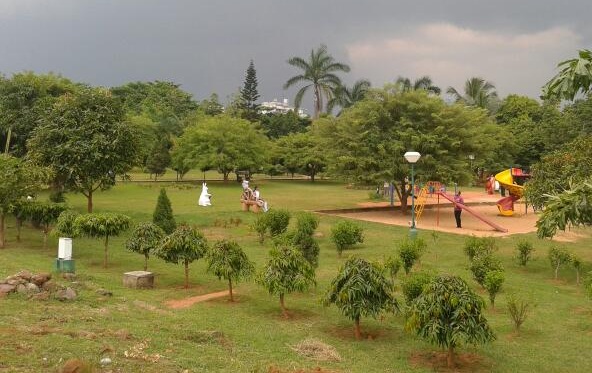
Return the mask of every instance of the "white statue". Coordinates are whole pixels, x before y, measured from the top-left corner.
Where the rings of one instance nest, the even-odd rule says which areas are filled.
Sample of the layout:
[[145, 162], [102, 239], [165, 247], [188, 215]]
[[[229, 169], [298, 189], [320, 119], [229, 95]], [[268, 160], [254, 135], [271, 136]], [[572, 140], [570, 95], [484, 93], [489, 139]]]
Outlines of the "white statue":
[[202, 190], [199, 199], [198, 204], [201, 206], [210, 206], [211, 204], [211, 199], [210, 201], [211, 194], [208, 193], [208, 188], [206, 182], [202, 183]]

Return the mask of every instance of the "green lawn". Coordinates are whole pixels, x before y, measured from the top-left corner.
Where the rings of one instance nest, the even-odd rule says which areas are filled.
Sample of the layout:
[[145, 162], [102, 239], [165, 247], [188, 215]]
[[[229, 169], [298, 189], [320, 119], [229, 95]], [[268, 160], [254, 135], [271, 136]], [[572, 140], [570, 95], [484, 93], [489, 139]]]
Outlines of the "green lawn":
[[[149, 269], [157, 273], [155, 289], [140, 291], [122, 287], [122, 272], [142, 269], [143, 257], [124, 250], [125, 236], [110, 240], [110, 267], [102, 269], [102, 242], [88, 239], [75, 239], [73, 249], [78, 278], [74, 285], [81, 295], [76, 302], [30, 301], [16, 294], [0, 300], [0, 372], [56, 372], [62, 361], [75, 357], [97, 363], [103, 355], [112, 358], [113, 364], [103, 372], [268, 372], [271, 366], [287, 371], [320, 367], [337, 372], [429, 372], [433, 369], [415, 363], [418, 354], [427, 354], [437, 349], [404, 330], [404, 317], [390, 314], [379, 320], [362, 319], [362, 331], [371, 335], [371, 339], [354, 341], [352, 323], [333, 308], [324, 308], [319, 301], [339, 267], [352, 254], [379, 261], [395, 253], [397, 242], [407, 235], [407, 228], [360, 222], [365, 229], [365, 242], [356, 249], [348, 251], [339, 259], [329, 237], [331, 225], [339, 219], [322, 215], [318, 236], [321, 249], [316, 288], [304, 294], [287, 295], [286, 304], [293, 316], [289, 320], [282, 319], [278, 301], [252, 282], [237, 284], [237, 302], [231, 304], [224, 298], [196, 304], [187, 309], [171, 310], [164, 305], [164, 301], [224, 290], [227, 284], [206, 272], [203, 260], [190, 265], [190, 290], [183, 289], [183, 268], [154, 258], [149, 260]], [[561, 269], [559, 282], [552, 279], [553, 272], [545, 256], [551, 242], [536, 240], [534, 235], [525, 235], [535, 243], [537, 259], [524, 268], [518, 266], [513, 257], [518, 236], [499, 239], [499, 255], [506, 270], [506, 282], [494, 309], [488, 308], [485, 312], [498, 339], [489, 345], [461, 348], [458, 352], [475, 354], [477, 362], [469, 367], [469, 371], [528, 372], [592, 371], [589, 347], [592, 343], [592, 303], [575, 283], [575, 272], [570, 268]], [[201, 185], [165, 183], [177, 221], [195, 224], [211, 240], [230, 238], [238, 241], [259, 269], [265, 262], [270, 245], [269, 239], [261, 246], [249, 227], [256, 214], [239, 211], [240, 184], [233, 182], [227, 184], [212, 182], [213, 206], [207, 208], [197, 207]], [[342, 183], [262, 180], [258, 184], [272, 208], [288, 208], [295, 214], [299, 211], [351, 207], [368, 200], [368, 190], [347, 189]], [[57, 238], [50, 239], [49, 250], [42, 250], [42, 232], [26, 227], [21, 244], [15, 242], [14, 220], [8, 219], [7, 248], [0, 251], [0, 278], [22, 270], [50, 271], [57, 252]], [[95, 212], [110, 211], [128, 214], [136, 221], [150, 221], [161, 185], [151, 183], [128, 183], [95, 195]], [[462, 249], [465, 236], [439, 233], [437, 242], [433, 243], [430, 232], [420, 232], [431, 247], [415, 270], [458, 274], [467, 280], [480, 295], [487, 296], [471, 278]], [[341, 362], [317, 362], [298, 355], [289, 347], [309, 337], [314, 337], [334, 346], [342, 357]], [[530, 298], [536, 306], [520, 334], [514, 334], [506, 308], [506, 296], [511, 292]], [[582, 257], [587, 264], [592, 262], [590, 234], [577, 243], [561, 243]], [[68, 195], [68, 202], [82, 213], [87, 203], [81, 195]], [[114, 292], [112, 297], [104, 298], [94, 293], [100, 287]], [[232, 218], [242, 220], [238, 227], [223, 225]], [[213, 338], [203, 331], [218, 331]], [[125, 357], [134, 350], [139, 357]]]

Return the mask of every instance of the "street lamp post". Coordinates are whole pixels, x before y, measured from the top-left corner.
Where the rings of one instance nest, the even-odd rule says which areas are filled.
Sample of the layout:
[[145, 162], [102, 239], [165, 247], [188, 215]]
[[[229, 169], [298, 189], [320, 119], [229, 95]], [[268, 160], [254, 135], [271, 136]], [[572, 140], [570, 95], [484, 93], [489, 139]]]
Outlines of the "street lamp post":
[[414, 164], [420, 159], [421, 155], [419, 152], [409, 151], [404, 154], [405, 159], [411, 164], [411, 168], [412, 204], [412, 222], [411, 227], [409, 232], [409, 236], [412, 240], [416, 237], [417, 233], [415, 223], [415, 196], [414, 173]]

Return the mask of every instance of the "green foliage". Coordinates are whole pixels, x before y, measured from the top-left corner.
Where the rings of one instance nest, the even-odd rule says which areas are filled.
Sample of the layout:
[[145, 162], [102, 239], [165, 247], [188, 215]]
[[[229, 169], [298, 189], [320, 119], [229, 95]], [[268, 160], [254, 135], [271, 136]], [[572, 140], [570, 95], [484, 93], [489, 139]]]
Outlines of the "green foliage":
[[480, 255], [487, 255], [492, 253], [498, 250], [497, 243], [494, 237], [477, 237], [473, 235], [466, 239], [465, 244], [463, 249], [468, 258], [472, 261], [475, 256]]
[[232, 285], [233, 282], [237, 283], [241, 280], [250, 278], [254, 272], [254, 264], [248, 258], [237, 242], [225, 240], [221, 240], [216, 242], [207, 254], [208, 264], [208, 272], [211, 272], [219, 278], [227, 280], [229, 284], [230, 299], [233, 301]]
[[173, 214], [171, 203], [164, 188], [161, 188], [160, 192], [155, 209], [153, 215], [153, 223], [160, 227], [165, 233], [170, 234], [174, 231], [176, 227], [176, 223]]
[[576, 226], [588, 226], [592, 225], [592, 178], [591, 178], [558, 195], [550, 195], [545, 209], [537, 222], [537, 233], [540, 238], [553, 237], [556, 233], [558, 229], [564, 231], [567, 227]]
[[385, 260], [384, 264], [385, 268], [390, 275], [393, 282], [399, 271], [402, 265], [401, 261], [399, 258], [395, 257], [389, 257]]
[[486, 81], [482, 78], [478, 77], [472, 77], [465, 82], [464, 90], [462, 94], [452, 87], [448, 88], [446, 93], [453, 96], [457, 102], [470, 106], [474, 106], [488, 110], [491, 112], [495, 112], [498, 105], [498, 96], [493, 83]]
[[548, 258], [553, 269], [555, 274], [554, 278], [557, 279], [558, 277], [558, 273], [559, 269], [562, 265], [570, 263], [572, 257], [566, 248], [560, 247], [553, 245], [549, 250], [548, 254]]
[[203, 117], [191, 122], [177, 142], [173, 150], [173, 157], [179, 162], [177, 154], [181, 154], [181, 159], [185, 165], [204, 170], [213, 169], [221, 173], [226, 181], [228, 179], [228, 175], [236, 170], [259, 170], [264, 164], [268, 141], [266, 137], [247, 120], [231, 117], [227, 115], [220, 115], [215, 117]]
[[60, 214], [58, 218], [52, 234], [56, 236], [65, 237], [75, 237], [74, 225], [74, 221], [79, 215], [78, 213], [72, 210], [66, 210]]
[[409, 239], [405, 238], [399, 246], [398, 253], [402, 263], [404, 269], [406, 274], [410, 273], [411, 269], [415, 263], [421, 256], [427, 248], [427, 244], [423, 239], [419, 238], [413, 239]]
[[371, 88], [371, 83], [367, 80], [363, 79], [355, 82], [353, 86], [350, 88], [344, 85], [337, 86], [333, 91], [333, 97], [328, 100], [327, 107], [327, 112], [331, 113], [334, 107], [338, 106], [344, 109], [353, 106], [357, 102], [363, 100], [368, 92]]
[[592, 90], [592, 51], [586, 49], [578, 50], [578, 57], [560, 62], [557, 66], [560, 70], [543, 88], [543, 96], [546, 98], [556, 98], [569, 100], [573, 100], [579, 92], [586, 94]]
[[576, 284], [579, 285], [580, 283], [580, 274], [582, 269], [583, 263], [582, 259], [576, 255], [572, 253], [570, 261], [572, 265], [576, 271]]
[[282, 114], [266, 114], [260, 116], [260, 126], [269, 139], [278, 139], [293, 133], [300, 133], [305, 132], [312, 122], [308, 117], [302, 118], [297, 114], [290, 110], [288, 113]]
[[293, 246], [302, 252], [303, 256], [307, 259], [312, 266], [316, 268], [318, 265], [318, 259], [320, 248], [318, 243], [313, 236], [316, 229], [318, 227], [319, 221], [318, 217], [311, 213], [302, 213], [297, 216], [296, 231], [291, 234], [290, 240]]
[[263, 244], [265, 239], [265, 235], [268, 229], [268, 227], [267, 218], [268, 214], [259, 214], [256, 218], [252, 225], [252, 227], [258, 235], [259, 243]]
[[517, 257], [518, 261], [521, 266], [526, 266], [527, 262], [532, 259], [531, 257], [534, 250], [535, 250], [533, 244], [529, 241], [525, 239], [520, 239], [516, 245]]
[[[563, 146], [558, 150], [544, 156], [539, 163], [533, 165], [531, 172], [532, 178], [525, 184], [525, 194], [527, 201], [537, 209], [543, 210], [553, 200], [558, 202], [561, 193], [579, 186], [584, 182], [592, 183], [589, 176], [592, 175], [592, 159], [589, 155], [592, 148], [592, 135], [588, 135], [579, 137], [573, 141]], [[581, 186], [576, 195], [589, 191], [592, 187]], [[578, 198], [574, 195], [568, 194], [563, 197], [569, 200], [572, 198]]]
[[128, 216], [122, 214], [112, 213], [89, 213], [91, 214], [79, 215], [73, 221], [72, 226], [74, 237], [79, 236], [85, 236], [95, 238], [104, 238], [104, 267], [107, 268], [108, 258], [108, 245], [109, 237], [116, 236], [127, 230], [130, 226], [131, 220]]
[[360, 339], [359, 328], [359, 324], [361, 316], [376, 318], [383, 312], [393, 312], [399, 309], [398, 303], [393, 295], [393, 283], [385, 276], [383, 266], [369, 262], [361, 258], [349, 258], [340, 270], [338, 274], [332, 281], [323, 301], [325, 305], [335, 304], [345, 316], [356, 322], [356, 338]]
[[405, 278], [402, 284], [402, 291], [406, 301], [407, 305], [410, 305], [413, 300], [414, 300], [422, 294], [424, 288], [434, 279], [433, 275], [423, 272], [418, 272], [410, 275]]
[[421, 295], [412, 302], [408, 315], [407, 326], [410, 330], [415, 331], [417, 335], [431, 343], [448, 349], [448, 364], [450, 368], [453, 364], [454, 348], [466, 343], [474, 344], [490, 342], [496, 338], [482, 312], [484, 305], [483, 299], [474, 293], [465, 281], [456, 276], [442, 275], [437, 277], [425, 288]]
[[478, 283], [483, 287], [485, 287], [485, 278], [487, 274], [492, 271], [503, 271], [503, 267], [501, 261], [493, 256], [492, 254], [485, 253], [475, 256], [471, 262], [469, 268], [472, 273], [475, 280]]
[[151, 253], [155, 251], [160, 244], [165, 235], [165, 233], [160, 227], [153, 223], [149, 222], [143, 222], [136, 225], [126, 243], [126, 248], [131, 251], [144, 255], [145, 258], [144, 271], [147, 271], [147, 262]]
[[171, 157], [169, 151], [170, 145], [170, 141], [165, 137], [164, 137], [154, 143], [151, 151], [148, 155], [146, 162], [146, 169], [150, 174], [154, 174], [156, 181], [157, 176], [161, 176], [166, 172], [166, 168], [171, 164]]
[[49, 202], [29, 201], [21, 204], [22, 214], [29, 220], [36, 224], [41, 225], [44, 234], [43, 247], [47, 248], [47, 236], [50, 230], [50, 226], [57, 221], [58, 217], [69, 208], [64, 204]]
[[92, 196], [95, 191], [108, 189], [115, 184], [115, 176], [123, 174], [129, 170], [136, 161], [138, 144], [135, 129], [124, 122], [124, 113], [118, 102], [105, 89], [84, 87], [74, 93], [61, 96], [41, 119], [28, 143], [29, 153], [32, 159], [42, 165], [52, 167], [56, 173], [56, 181], [70, 190], [81, 193], [87, 197], [87, 211], [92, 213]]
[[159, 246], [154, 252], [155, 255], [169, 263], [177, 264], [180, 262], [185, 266], [185, 288], [189, 288], [188, 275], [188, 268], [189, 264], [205, 256], [208, 250], [208, 246], [207, 241], [203, 234], [195, 229], [187, 225], [180, 225], [169, 235], [164, 238]]
[[334, 224], [331, 230], [331, 239], [336, 246], [339, 255], [341, 256], [342, 251], [349, 248], [358, 243], [363, 243], [363, 228], [357, 223], [351, 220], [341, 220]]
[[272, 249], [269, 254], [270, 258], [268, 262], [256, 278], [256, 282], [263, 286], [271, 295], [278, 295], [280, 298], [280, 302], [284, 315], [286, 315], [284, 304], [284, 295], [297, 291], [302, 292], [316, 284], [315, 279], [315, 273], [314, 269], [311, 265], [297, 249], [285, 245], [281, 245]]
[[313, 182], [318, 173], [324, 171], [327, 164], [326, 150], [321, 147], [317, 139], [310, 131], [301, 133], [292, 133], [275, 141], [271, 154], [272, 162], [280, 166], [288, 172], [293, 174], [297, 172], [309, 176]]
[[288, 227], [291, 215], [288, 210], [280, 209], [272, 209], [266, 213], [267, 216], [265, 220], [270, 234], [273, 237], [278, 236], [286, 232]]
[[495, 298], [498, 292], [500, 291], [505, 280], [504, 272], [501, 270], [493, 270], [486, 273], [483, 286], [487, 291], [489, 295], [490, 300], [492, 307], [494, 306]]
[[329, 99], [332, 95], [333, 90], [342, 85], [341, 82], [335, 73], [340, 72], [350, 72], [349, 66], [335, 61], [333, 57], [328, 53], [326, 45], [322, 45], [315, 50], [311, 50], [310, 57], [307, 61], [299, 57], [293, 57], [288, 60], [289, 64], [301, 70], [302, 73], [291, 78], [284, 84], [284, 90], [298, 83], [304, 82], [305, 84], [297, 93], [295, 97], [295, 107], [300, 107], [303, 96], [309, 88], [313, 88], [314, 100], [314, 119], [318, 118], [323, 109], [323, 98]]
[[305, 212], [301, 213], [297, 216], [296, 229], [298, 232], [302, 232], [304, 234], [312, 236], [318, 227], [319, 223], [319, 219], [316, 215], [312, 213]]
[[507, 297], [507, 307], [513, 322], [515, 330], [518, 332], [521, 326], [525, 321], [532, 307], [530, 303], [526, 300], [518, 297], [512, 294]]
[[258, 83], [255, 69], [253, 60], [251, 60], [245, 75], [245, 80], [243, 86], [240, 92], [241, 94], [242, 101], [244, 105], [243, 110], [243, 118], [252, 121], [256, 121], [258, 118], [258, 106], [256, 102], [259, 98], [259, 94], [257, 89]]

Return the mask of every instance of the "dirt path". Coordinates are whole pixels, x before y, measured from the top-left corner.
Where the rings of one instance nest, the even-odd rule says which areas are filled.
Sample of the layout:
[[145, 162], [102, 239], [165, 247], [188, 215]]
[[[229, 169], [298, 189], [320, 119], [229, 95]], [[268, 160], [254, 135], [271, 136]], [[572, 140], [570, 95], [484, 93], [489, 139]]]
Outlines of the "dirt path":
[[[203, 302], [209, 300], [226, 296], [230, 295], [229, 294], [228, 290], [212, 293], [196, 296], [186, 298], [177, 300], [170, 300], [164, 303], [168, 308], [177, 309], [187, 308], [191, 306], [196, 303]], [[236, 294], [235, 292], [232, 293]]]

